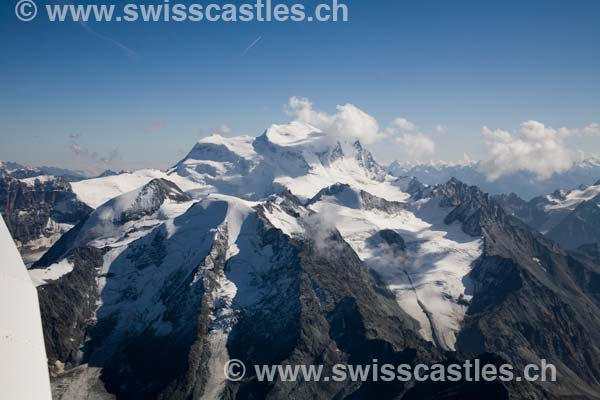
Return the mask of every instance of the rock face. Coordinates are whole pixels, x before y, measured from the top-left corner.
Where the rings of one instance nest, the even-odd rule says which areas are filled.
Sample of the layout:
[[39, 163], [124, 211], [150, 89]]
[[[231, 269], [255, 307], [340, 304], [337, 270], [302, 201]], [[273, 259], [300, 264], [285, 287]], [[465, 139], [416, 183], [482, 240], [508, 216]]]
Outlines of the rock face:
[[181, 203], [186, 202], [192, 199], [173, 183], [165, 179], [154, 179], [144, 186], [141, 191], [137, 194], [133, 203], [117, 217], [119, 223], [123, 224], [127, 222], [136, 220], [148, 215], [151, 215], [158, 211], [166, 199]]
[[569, 211], [563, 211], [561, 216], [551, 217], [545, 208], [551, 204], [546, 197], [537, 197], [529, 201], [525, 201], [514, 193], [506, 195], [498, 195], [494, 196], [494, 200], [501, 204], [508, 213], [515, 216], [535, 229], [541, 231], [548, 230], [555, 221], [565, 217]]
[[369, 245], [373, 247], [379, 248], [383, 247], [382, 251], [385, 251], [385, 248], [391, 249], [392, 253], [395, 255], [401, 255], [406, 249], [406, 244], [402, 237], [395, 231], [391, 229], [382, 229], [369, 238], [368, 241]]
[[3, 398], [12, 399], [30, 399], [51, 400], [50, 384], [46, 367], [46, 359], [37, 294], [28, 276], [24, 265], [2, 218], [0, 216], [0, 253], [2, 257], [0, 264], [0, 352], [2, 356], [2, 366], [0, 366], [0, 385]]
[[26, 263], [30, 264], [34, 262], [49, 248], [56, 242], [61, 235], [84, 218], [91, 212], [91, 208], [80, 202], [72, 190], [69, 182], [62, 178], [32, 178], [21, 180], [8, 176], [0, 177], [0, 210], [15, 241]]

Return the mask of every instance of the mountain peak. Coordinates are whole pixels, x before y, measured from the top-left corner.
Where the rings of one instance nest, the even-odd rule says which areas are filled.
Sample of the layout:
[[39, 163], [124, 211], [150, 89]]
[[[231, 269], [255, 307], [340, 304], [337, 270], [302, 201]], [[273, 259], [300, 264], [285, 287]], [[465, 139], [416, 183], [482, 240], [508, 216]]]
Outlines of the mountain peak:
[[118, 217], [117, 222], [123, 224], [130, 221], [139, 219], [144, 216], [151, 215], [158, 211], [165, 201], [170, 200], [176, 203], [183, 203], [191, 200], [191, 198], [172, 182], [162, 178], [157, 178], [152, 180], [140, 189], [124, 195], [115, 203], [115, 209], [118, 213]]
[[360, 166], [364, 168], [367, 173], [374, 179], [382, 182], [387, 174], [384, 168], [379, 164], [376, 161], [372, 155], [372, 153], [365, 149], [364, 149], [359, 140], [356, 140], [353, 145], [355, 152], [355, 157]]
[[184, 160], [202, 160], [206, 159], [211, 160], [218, 161], [222, 158], [240, 157], [246, 159], [251, 159], [255, 156], [255, 152], [253, 148], [254, 137], [244, 135], [232, 137], [226, 137], [216, 134], [214, 134], [200, 139], [188, 154]]
[[322, 146], [323, 144], [332, 145], [331, 137], [319, 129], [309, 124], [297, 121], [294, 121], [288, 124], [272, 125], [266, 130], [263, 136], [268, 142], [276, 146], [289, 148], [300, 147], [306, 147]]

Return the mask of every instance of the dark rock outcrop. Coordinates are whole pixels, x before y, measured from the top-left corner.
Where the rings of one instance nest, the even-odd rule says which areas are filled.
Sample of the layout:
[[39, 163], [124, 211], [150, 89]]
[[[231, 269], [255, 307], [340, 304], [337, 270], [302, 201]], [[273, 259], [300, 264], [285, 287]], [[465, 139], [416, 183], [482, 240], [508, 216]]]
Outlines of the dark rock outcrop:
[[71, 187], [70, 183], [62, 178], [54, 178], [47, 180], [33, 180], [30, 184], [8, 176], [0, 177], [0, 210], [17, 245], [27, 264], [34, 262], [65, 232], [65, 225], [75, 225], [83, 219], [92, 211], [90, 207], [78, 200]]
[[185, 202], [191, 200], [190, 196], [185, 193], [172, 182], [162, 178], [158, 178], [151, 181], [143, 187], [137, 195], [132, 205], [126, 210], [122, 212], [117, 223], [123, 224], [127, 222], [139, 219], [145, 216], [154, 214], [161, 207], [165, 200], [169, 199], [176, 202]]

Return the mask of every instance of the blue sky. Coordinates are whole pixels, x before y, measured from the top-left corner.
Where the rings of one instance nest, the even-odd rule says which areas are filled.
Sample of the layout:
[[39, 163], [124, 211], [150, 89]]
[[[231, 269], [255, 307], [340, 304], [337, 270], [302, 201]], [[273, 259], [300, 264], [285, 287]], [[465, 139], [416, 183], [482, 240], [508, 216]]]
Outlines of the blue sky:
[[[350, 23], [89, 23], [92, 30], [135, 51], [134, 56], [76, 23], [51, 24], [39, 18], [26, 24], [15, 19], [13, 1], [3, 2], [0, 20], [0, 159], [81, 168], [103, 168], [102, 158], [109, 159], [112, 168], [164, 167], [175, 162], [198, 138], [225, 124], [232, 129], [227, 135], [243, 134], [258, 135], [271, 124], [291, 119], [283, 110], [291, 96], [308, 97], [317, 109], [333, 114], [336, 104], [352, 103], [377, 119], [383, 129], [395, 118], [404, 117], [417, 125], [419, 130], [436, 141], [434, 159], [457, 160], [466, 153], [475, 158], [486, 158], [481, 127], [515, 131], [523, 121], [535, 120], [554, 127], [582, 128], [600, 119], [600, 1], [370, 1], [348, 0]], [[600, 153], [600, 135], [581, 135], [569, 139], [587, 154]], [[434, 134], [434, 127], [440, 123], [446, 127], [444, 134]], [[76, 155], [72, 143], [88, 153]], [[263, 37], [251, 50], [243, 51], [259, 37]], [[386, 160], [395, 155], [388, 145]]]

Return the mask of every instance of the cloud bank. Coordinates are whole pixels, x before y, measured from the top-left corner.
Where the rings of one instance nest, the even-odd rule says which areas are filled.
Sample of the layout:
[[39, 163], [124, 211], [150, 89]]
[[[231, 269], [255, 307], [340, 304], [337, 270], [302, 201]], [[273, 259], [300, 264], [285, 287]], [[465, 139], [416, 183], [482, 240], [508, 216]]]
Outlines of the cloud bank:
[[335, 113], [331, 114], [316, 110], [312, 102], [306, 98], [292, 97], [288, 102], [287, 111], [295, 120], [312, 125], [327, 133], [343, 139], [358, 140], [366, 144], [376, 144], [387, 147], [392, 146], [397, 149], [408, 159], [416, 161], [432, 156], [435, 151], [435, 144], [430, 135], [420, 132], [416, 124], [403, 117], [396, 117], [389, 126], [382, 130], [377, 120], [371, 115], [352, 104], [337, 105]]
[[310, 124], [320, 129], [325, 132], [338, 137], [352, 139], [357, 139], [367, 144], [374, 143], [383, 138], [379, 130], [379, 125], [376, 119], [352, 104], [338, 105], [334, 114], [329, 114], [315, 110], [310, 100], [296, 97], [292, 97], [289, 101], [287, 111], [298, 121]]
[[517, 135], [503, 130], [492, 130], [487, 127], [483, 127], [481, 132], [486, 139], [485, 144], [488, 151], [487, 157], [481, 164], [481, 169], [487, 176], [490, 181], [496, 180], [503, 176], [509, 175], [522, 171], [531, 173], [539, 180], [549, 179], [553, 174], [563, 172], [571, 168], [574, 162], [578, 161], [580, 155], [567, 143], [566, 139], [575, 134], [576, 130], [565, 128], [555, 129], [537, 121], [530, 120], [522, 123]]
[[[485, 126], [481, 129], [486, 152], [479, 166], [480, 171], [491, 181], [520, 172], [530, 173], [537, 180], [549, 179], [553, 174], [565, 172], [582, 159], [582, 152], [577, 150], [570, 139], [576, 136], [600, 136], [600, 124], [591, 123], [582, 128], [553, 128], [537, 121], [530, 120], [522, 123], [516, 133], [499, 129], [493, 130]], [[312, 125], [327, 133], [339, 138], [353, 140], [357, 139], [371, 146], [378, 156], [398, 158], [403, 161], [418, 162], [431, 161], [436, 152], [436, 140], [441, 139], [448, 131], [447, 126], [440, 124], [434, 126], [427, 132], [405, 117], [397, 117], [383, 129], [374, 117], [352, 104], [338, 105], [332, 114], [317, 110], [308, 98], [291, 97], [285, 110], [296, 120]]]

